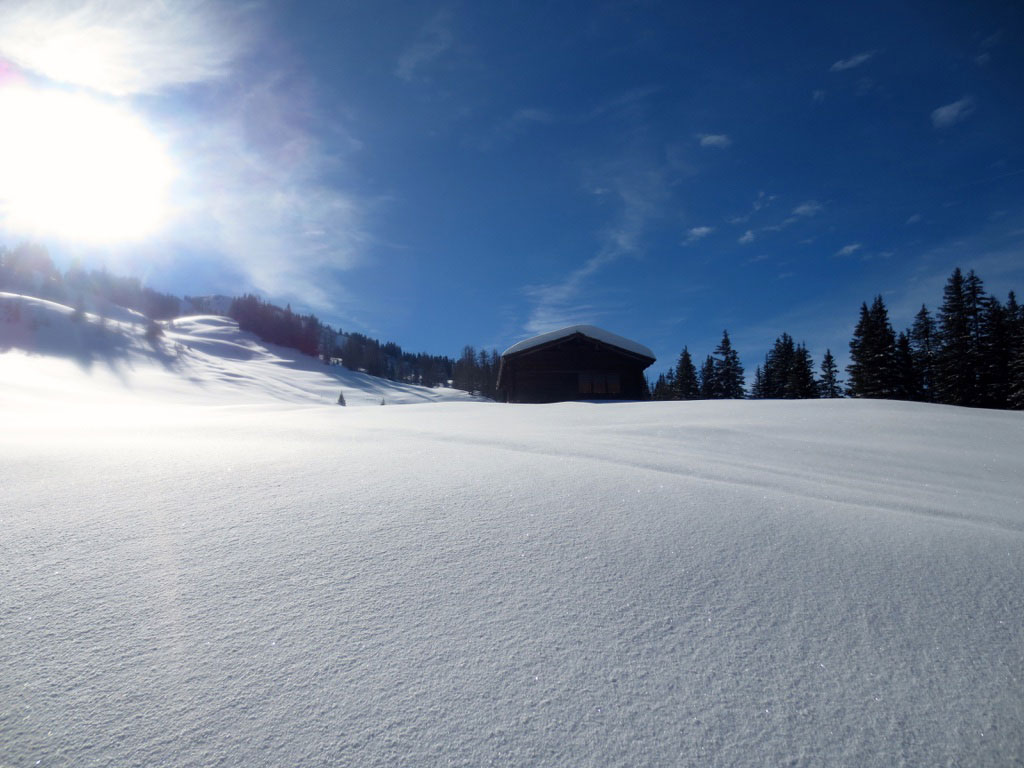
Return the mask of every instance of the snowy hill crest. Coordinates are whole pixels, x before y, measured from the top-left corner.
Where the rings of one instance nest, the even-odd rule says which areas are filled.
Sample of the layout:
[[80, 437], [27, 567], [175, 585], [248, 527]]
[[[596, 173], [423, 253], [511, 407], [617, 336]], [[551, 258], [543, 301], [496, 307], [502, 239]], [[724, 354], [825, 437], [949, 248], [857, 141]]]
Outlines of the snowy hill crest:
[[[0, 292], [0, 353], [9, 353], [0, 359], [0, 375], [12, 387], [19, 387], [14, 367], [27, 378], [21, 386], [31, 388], [29, 367], [72, 365], [87, 372], [98, 381], [111, 378], [121, 383], [128, 395], [144, 393], [151, 389], [165, 398], [217, 402], [283, 401], [294, 403], [336, 403], [342, 391], [349, 406], [435, 402], [471, 400], [471, 396], [459, 390], [426, 387], [390, 381], [324, 364], [295, 350], [268, 344], [240, 329], [235, 321], [225, 316], [199, 315], [155, 322], [134, 311], [121, 309], [103, 315], [32, 297]], [[88, 390], [88, 377], [78, 382]]]

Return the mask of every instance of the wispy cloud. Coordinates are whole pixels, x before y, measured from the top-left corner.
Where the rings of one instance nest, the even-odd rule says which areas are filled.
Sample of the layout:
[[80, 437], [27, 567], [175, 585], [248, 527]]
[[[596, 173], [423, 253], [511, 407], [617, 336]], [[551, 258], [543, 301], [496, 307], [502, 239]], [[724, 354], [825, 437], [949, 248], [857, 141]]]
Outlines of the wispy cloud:
[[532, 127], [550, 124], [556, 121], [555, 115], [544, 109], [531, 107], [518, 109], [510, 115], [498, 120], [491, 130], [466, 140], [468, 144], [482, 151], [488, 151], [515, 139], [519, 135], [525, 133]]
[[981, 48], [991, 48], [999, 44], [1003, 37], [1003, 30], [997, 30], [996, 32], [984, 39], [981, 43]]
[[614, 195], [619, 209], [613, 224], [599, 233], [600, 244], [598, 252], [561, 280], [545, 284], [527, 286], [525, 292], [533, 307], [523, 329], [530, 334], [540, 333], [568, 325], [597, 321], [609, 308], [603, 301], [600, 307], [585, 293], [590, 279], [603, 269], [627, 257], [639, 257], [643, 251], [643, 239], [651, 220], [660, 215], [668, 193], [668, 187], [663, 170], [632, 157], [610, 165], [595, 174], [601, 178], [587, 180], [585, 187], [602, 196]]
[[195, 250], [211, 252], [245, 278], [253, 290], [288, 297], [321, 310], [339, 306], [345, 298], [336, 287], [336, 272], [359, 264], [370, 240], [364, 225], [370, 203], [324, 180], [324, 174], [340, 175], [347, 156], [360, 150], [360, 143], [335, 124], [332, 128], [332, 152], [309, 128], [321, 120], [312, 97], [296, 78], [283, 73], [267, 73], [242, 85], [221, 104], [217, 113], [204, 115], [202, 122], [184, 116], [176, 125], [171, 145], [183, 169], [174, 236], [176, 242]]
[[830, 70], [834, 72], [843, 71], [855, 68], [861, 66], [874, 57], [877, 51], [872, 50], [859, 53], [844, 59], [838, 60], [831, 65]]
[[256, 25], [251, 4], [189, 0], [173, 3], [160, 0], [8, 0], [0, 14], [0, 54], [20, 67], [57, 82], [81, 86], [116, 96], [150, 93], [173, 87], [222, 78], [228, 74], [235, 59], [248, 47], [255, 35]]
[[714, 228], [709, 226], [698, 226], [688, 230], [687, 237], [683, 244], [689, 244], [697, 241], [711, 234], [714, 230]]
[[455, 38], [451, 29], [452, 17], [450, 9], [442, 8], [421, 27], [414, 42], [400, 54], [395, 69], [396, 76], [407, 82], [413, 81], [422, 68], [436, 60], [452, 46]]
[[798, 217], [812, 217], [818, 214], [824, 209], [823, 205], [815, 200], [809, 200], [800, 204], [793, 209], [792, 214]]
[[767, 194], [763, 190], [758, 192], [758, 196], [752, 204], [753, 211], [758, 211], [769, 206], [778, 196], [774, 194]]
[[812, 100], [819, 103], [824, 102], [826, 95], [826, 91], [821, 89], [817, 89], [812, 92]]
[[748, 230], [737, 240], [741, 244], [748, 244], [754, 242], [755, 238], [754, 232], [752, 230]]
[[975, 103], [972, 97], [968, 96], [950, 104], [935, 109], [931, 114], [931, 120], [934, 127], [938, 129], [946, 128], [954, 125], [964, 120], [974, 112], [975, 108]]
[[698, 134], [700, 146], [706, 147], [725, 148], [731, 146], [732, 142], [731, 138], [727, 135], [723, 134]]
[[905, 223], [908, 225], [918, 224], [923, 218], [921, 214], [915, 213], [908, 217]]
[[845, 245], [836, 252], [835, 256], [840, 257], [844, 257], [852, 255], [861, 249], [862, 245], [859, 243]]

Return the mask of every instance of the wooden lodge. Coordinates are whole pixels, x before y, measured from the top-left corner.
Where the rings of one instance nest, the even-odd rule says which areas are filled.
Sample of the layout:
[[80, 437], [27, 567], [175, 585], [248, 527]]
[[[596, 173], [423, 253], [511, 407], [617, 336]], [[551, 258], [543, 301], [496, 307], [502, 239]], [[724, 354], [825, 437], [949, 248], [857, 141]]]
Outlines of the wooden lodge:
[[545, 403], [578, 400], [641, 400], [647, 392], [644, 370], [656, 361], [653, 353], [644, 346], [591, 325], [577, 325], [546, 333], [518, 343], [507, 349], [502, 355], [498, 378], [499, 397], [510, 403]]

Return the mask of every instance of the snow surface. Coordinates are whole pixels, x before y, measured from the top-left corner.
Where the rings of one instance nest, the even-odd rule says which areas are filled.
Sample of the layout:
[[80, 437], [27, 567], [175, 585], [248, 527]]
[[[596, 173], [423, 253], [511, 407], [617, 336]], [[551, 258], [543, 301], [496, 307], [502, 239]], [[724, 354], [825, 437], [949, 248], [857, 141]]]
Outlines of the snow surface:
[[[220, 319], [181, 322], [174, 366], [144, 348], [112, 358], [87, 334], [79, 351], [28, 355], [11, 345], [0, 365], [0, 766], [314, 766], [1015, 765], [1024, 754], [1024, 414], [877, 401], [501, 404], [441, 401], [397, 408], [338, 408], [312, 372], [281, 361]], [[244, 385], [222, 380], [226, 372], [250, 376]], [[58, 311], [50, 330], [74, 322]]]
[[545, 344], [552, 341], [579, 333], [631, 352], [651, 358], [656, 359], [654, 354], [648, 347], [593, 325], [573, 325], [529, 338], [519, 342], [506, 349], [501, 355], [504, 356]]
[[144, 316], [122, 308], [103, 317], [87, 312], [76, 320], [73, 309], [50, 301], [0, 292], [0, 353], [8, 352], [0, 369], [0, 386], [7, 397], [62, 396], [65, 379], [72, 379], [75, 398], [123, 401], [157, 396], [172, 401], [238, 403], [271, 399], [294, 403], [337, 403], [339, 392], [344, 393], [347, 406], [417, 403], [475, 399], [463, 391], [446, 388], [429, 388], [387, 380], [333, 366], [289, 348], [268, 344], [249, 333], [241, 332], [233, 319], [219, 316], [196, 316], [160, 323], [161, 335], [148, 338]]

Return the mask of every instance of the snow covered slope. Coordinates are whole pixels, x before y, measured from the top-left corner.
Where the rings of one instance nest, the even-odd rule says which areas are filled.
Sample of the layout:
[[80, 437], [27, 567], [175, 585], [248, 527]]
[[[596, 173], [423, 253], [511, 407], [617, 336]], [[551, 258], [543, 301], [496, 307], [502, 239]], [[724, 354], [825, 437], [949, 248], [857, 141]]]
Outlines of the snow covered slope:
[[[150, 368], [142, 352], [119, 356], [132, 398], [104, 360], [70, 362], [55, 380], [50, 358], [13, 351], [0, 355], [0, 372], [12, 365], [34, 380], [0, 392], [0, 766], [314, 766], [1015, 765], [1024, 754], [1024, 414], [887, 402], [851, 401], [507, 405], [451, 401], [395, 408], [342, 408], [288, 396], [276, 369], [293, 370], [241, 344], [236, 362], [263, 366], [272, 396], [245, 402], [224, 393], [253, 391], [199, 376], [216, 396], [209, 405], [138, 377]], [[176, 356], [185, 371], [204, 371], [217, 323], [203, 318], [174, 332], [207, 340]]]
[[330, 366], [290, 348], [274, 346], [240, 330], [234, 320], [218, 316], [194, 316], [157, 324], [159, 333], [147, 332], [147, 321], [141, 314], [119, 308], [103, 317], [39, 299], [0, 292], [0, 355], [0, 385], [8, 397], [63, 396], [62, 392], [39, 387], [38, 379], [54, 383], [73, 382], [75, 396], [95, 399], [153, 397], [176, 401], [244, 403], [269, 399], [295, 403], [335, 403], [343, 391], [347, 405], [401, 404], [472, 399], [465, 391], [409, 385]]

